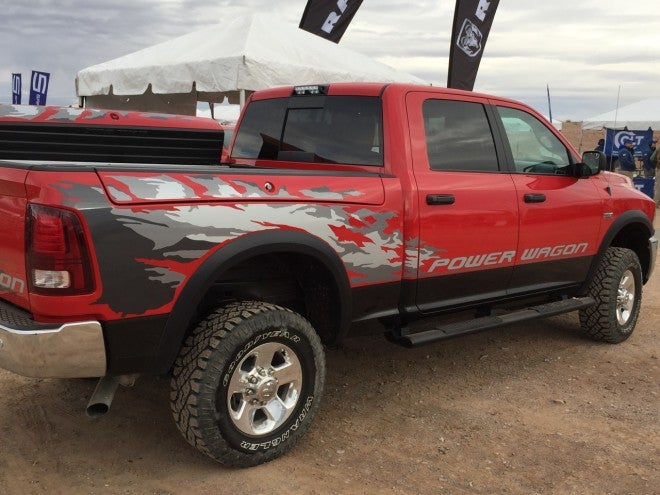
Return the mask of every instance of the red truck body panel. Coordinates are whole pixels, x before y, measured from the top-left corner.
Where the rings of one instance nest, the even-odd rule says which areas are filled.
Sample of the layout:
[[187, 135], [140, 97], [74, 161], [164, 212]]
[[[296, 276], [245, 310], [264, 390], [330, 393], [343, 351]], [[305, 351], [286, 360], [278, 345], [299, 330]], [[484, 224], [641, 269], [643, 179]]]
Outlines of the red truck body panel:
[[[402, 258], [401, 221], [395, 210], [400, 201], [400, 192], [390, 187], [386, 202], [383, 181], [380, 177], [339, 177], [279, 175], [255, 181], [255, 177], [223, 172], [177, 174], [123, 173], [99, 170], [98, 174], [43, 172], [32, 174], [28, 180], [29, 200], [36, 203], [76, 208], [84, 218], [95, 249], [95, 266], [102, 270], [95, 293], [68, 300], [67, 306], [56, 305], [48, 296], [32, 296], [30, 308], [41, 320], [51, 321], [66, 316], [94, 315], [102, 320], [169, 313], [186, 281], [212, 253], [245, 235], [272, 230], [292, 230], [303, 231], [324, 241], [343, 256], [352, 286], [395, 281], [400, 278]], [[168, 293], [166, 297], [155, 297], [153, 285]], [[143, 250], [139, 249], [139, 239], [149, 239]], [[249, 203], [236, 203], [237, 198], [250, 198]], [[139, 297], [151, 287], [152, 297]], [[266, 183], [272, 184], [272, 192], [267, 189]], [[182, 248], [187, 242], [195, 247]]]

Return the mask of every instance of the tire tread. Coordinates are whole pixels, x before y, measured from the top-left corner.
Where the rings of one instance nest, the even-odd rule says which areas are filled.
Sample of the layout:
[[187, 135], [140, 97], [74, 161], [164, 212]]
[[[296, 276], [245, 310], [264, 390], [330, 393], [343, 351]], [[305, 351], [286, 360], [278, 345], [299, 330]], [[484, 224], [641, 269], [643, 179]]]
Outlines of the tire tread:
[[641, 275], [641, 266], [635, 253], [628, 248], [610, 247], [606, 251], [593, 279], [589, 291], [590, 295], [596, 300], [596, 304], [580, 311], [580, 323], [583, 332], [594, 340], [612, 343], [618, 343], [628, 338], [634, 328], [639, 312], [642, 288], [640, 281], [642, 276], [636, 278], [636, 293], [638, 298], [630, 322], [631, 331], [623, 332], [616, 319], [616, 295], [621, 274], [625, 269], [630, 268]]

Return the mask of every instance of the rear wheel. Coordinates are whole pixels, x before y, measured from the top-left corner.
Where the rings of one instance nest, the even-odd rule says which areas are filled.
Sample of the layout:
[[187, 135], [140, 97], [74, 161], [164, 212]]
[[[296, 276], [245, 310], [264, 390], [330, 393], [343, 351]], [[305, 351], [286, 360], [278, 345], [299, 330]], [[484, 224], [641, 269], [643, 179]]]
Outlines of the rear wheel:
[[241, 467], [256, 465], [270, 460], [288, 451], [310, 426], [320, 401], [325, 381], [325, 358], [320, 340], [309, 322], [299, 315], [285, 308], [261, 302], [239, 302], [221, 308], [202, 321], [186, 342], [174, 366], [171, 393], [171, 404], [176, 424], [188, 442], [206, 454], [224, 464]]
[[631, 249], [610, 247], [606, 252], [602, 259], [588, 293], [597, 301], [595, 305], [580, 311], [580, 322], [583, 331], [593, 339], [613, 343], [623, 342], [633, 333], [640, 312], [642, 289], [642, 270], [637, 256]]

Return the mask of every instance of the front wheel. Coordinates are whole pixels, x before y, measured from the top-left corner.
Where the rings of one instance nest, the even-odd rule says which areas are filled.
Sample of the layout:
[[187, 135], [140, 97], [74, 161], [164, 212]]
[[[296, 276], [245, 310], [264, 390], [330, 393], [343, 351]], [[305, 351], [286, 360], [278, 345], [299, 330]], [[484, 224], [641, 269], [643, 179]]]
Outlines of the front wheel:
[[580, 322], [583, 331], [593, 339], [613, 343], [618, 343], [627, 339], [633, 332], [640, 312], [642, 289], [642, 272], [638, 257], [631, 249], [610, 247], [603, 257], [590, 287], [589, 293], [596, 301], [595, 305], [580, 311]]
[[176, 424], [189, 443], [222, 464], [240, 467], [253, 466], [270, 460], [288, 451], [310, 426], [322, 396], [325, 378], [325, 358], [320, 340], [310, 323], [301, 316], [285, 308], [261, 302], [239, 302], [221, 308], [202, 321], [187, 340], [174, 366], [171, 390], [171, 405]]

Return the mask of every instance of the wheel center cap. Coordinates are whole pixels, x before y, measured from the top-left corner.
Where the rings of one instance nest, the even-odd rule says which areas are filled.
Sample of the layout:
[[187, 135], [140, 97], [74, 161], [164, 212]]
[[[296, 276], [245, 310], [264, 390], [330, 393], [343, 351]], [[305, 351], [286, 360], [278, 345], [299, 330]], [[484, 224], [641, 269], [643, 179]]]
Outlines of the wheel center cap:
[[268, 378], [260, 383], [257, 389], [257, 398], [261, 401], [269, 401], [276, 395], [278, 382], [275, 378]]

